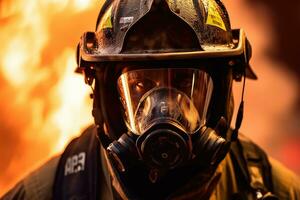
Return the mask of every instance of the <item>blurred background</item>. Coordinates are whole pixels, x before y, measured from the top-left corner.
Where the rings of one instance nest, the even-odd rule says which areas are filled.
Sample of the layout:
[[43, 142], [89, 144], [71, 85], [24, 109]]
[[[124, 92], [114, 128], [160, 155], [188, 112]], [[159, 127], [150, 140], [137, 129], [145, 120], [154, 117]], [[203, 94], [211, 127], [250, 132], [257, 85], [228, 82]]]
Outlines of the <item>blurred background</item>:
[[[89, 98], [90, 88], [84, 84], [83, 77], [74, 73], [76, 67], [75, 58], [75, 48], [83, 31], [93, 31], [99, 9], [103, 2], [99, 0], [0, 0], [0, 118], [0, 196], [20, 179], [52, 156], [58, 154], [72, 138], [80, 134], [83, 129], [93, 122], [91, 115], [91, 102]], [[294, 0], [284, 3], [280, 0], [223, 0], [230, 14], [233, 28], [244, 28], [252, 44], [254, 52], [251, 63], [260, 80], [246, 82], [245, 105], [245, 116], [241, 131], [261, 146], [273, 157], [279, 160], [300, 176], [300, 58], [299, 52], [300, 41], [299, 37], [300, 27], [300, 1]], [[236, 103], [240, 98], [242, 86], [238, 83], [234, 85]]]

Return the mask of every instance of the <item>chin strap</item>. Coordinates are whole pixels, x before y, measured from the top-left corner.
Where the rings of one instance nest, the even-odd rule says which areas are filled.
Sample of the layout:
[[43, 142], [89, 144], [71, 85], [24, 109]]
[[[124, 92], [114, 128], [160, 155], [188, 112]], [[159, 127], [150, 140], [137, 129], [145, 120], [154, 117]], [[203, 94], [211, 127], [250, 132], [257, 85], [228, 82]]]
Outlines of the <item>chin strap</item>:
[[242, 92], [241, 100], [237, 114], [235, 126], [235, 128], [232, 133], [231, 138], [232, 141], [236, 141], [238, 137], [238, 133], [241, 126], [243, 120], [244, 108], [244, 95], [245, 91], [246, 79], [245, 73], [244, 73]]

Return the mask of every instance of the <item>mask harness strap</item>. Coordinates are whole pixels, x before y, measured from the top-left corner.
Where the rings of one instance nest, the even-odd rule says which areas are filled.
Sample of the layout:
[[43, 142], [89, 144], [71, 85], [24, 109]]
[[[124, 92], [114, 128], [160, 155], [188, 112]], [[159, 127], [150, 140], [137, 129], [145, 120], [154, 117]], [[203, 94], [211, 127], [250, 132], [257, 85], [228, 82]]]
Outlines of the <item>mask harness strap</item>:
[[101, 113], [101, 96], [103, 92], [104, 89], [103, 89], [102, 85], [98, 84], [99, 79], [103, 79], [102, 74], [100, 76], [102, 77], [98, 77], [98, 81], [95, 77], [96, 77], [96, 73], [94, 68], [92, 67], [86, 67], [83, 71], [85, 79], [85, 83], [91, 87], [92, 93], [90, 94], [90, 98], [93, 99], [93, 105], [92, 116], [93, 114], [95, 124], [97, 128], [98, 133], [97, 136], [101, 142], [101, 144], [105, 150], [107, 147], [111, 142], [109, 137], [105, 134], [104, 127], [104, 122], [103, 117]]

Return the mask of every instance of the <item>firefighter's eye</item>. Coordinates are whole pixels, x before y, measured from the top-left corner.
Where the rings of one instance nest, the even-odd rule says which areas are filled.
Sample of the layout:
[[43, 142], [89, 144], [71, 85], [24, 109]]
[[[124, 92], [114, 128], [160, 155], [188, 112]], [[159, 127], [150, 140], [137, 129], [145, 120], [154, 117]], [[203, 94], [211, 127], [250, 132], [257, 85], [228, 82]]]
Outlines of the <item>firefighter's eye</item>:
[[137, 82], [135, 86], [136, 91], [138, 91], [138, 92], [142, 90], [144, 90], [145, 86], [144, 87], [144, 83], [140, 82]]
[[134, 92], [135, 91], [139, 93], [143, 93], [148, 91], [152, 89], [156, 85], [155, 82], [152, 81], [148, 79], [145, 79], [141, 80], [136, 80], [133, 85]]

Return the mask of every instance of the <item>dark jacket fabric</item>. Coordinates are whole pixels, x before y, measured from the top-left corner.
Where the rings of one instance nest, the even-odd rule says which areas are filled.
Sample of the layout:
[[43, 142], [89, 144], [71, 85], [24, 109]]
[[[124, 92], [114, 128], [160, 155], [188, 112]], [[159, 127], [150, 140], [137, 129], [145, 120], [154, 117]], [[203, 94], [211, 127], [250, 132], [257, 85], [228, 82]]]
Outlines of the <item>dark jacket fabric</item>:
[[[70, 180], [73, 185], [79, 185], [83, 190], [90, 184], [88, 191], [81, 191], [86, 195], [76, 199], [99, 199], [108, 200], [113, 199], [113, 191], [111, 186], [112, 182], [103, 155], [99, 160], [98, 165], [100, 173], [92, 179], [87, 177], [95, 176], [89, 172], [93, 170], [89, 166], [98, 167], [94, 164], [96, 158], [93, 152], [99, 152], [100, 146], [99, 142], [96, 137], [96, 132], [94, 127], [90, 127], [78, 138], [73, 140], [62, 155], [53, 158], [19, 182], [16, 186], [6, 193], [1, 199], [6, 200], [17, 200], [19, 199], [30, 200], [73, 199], [72, 194], [64, 194], [65, 190], [75, 194], [77, 192], [68, 189], [69, 182], [66, 184], [63, 183]], [[220, 180], [210, 198], [210, 200], [227, 200], [239, 199], [234, 195], [241, 192], [242, 181], [234, 160], [231, 154], [228, 154], [218, 167], [217, 172], [221, 174]], [[279, 199], [288, 200], [300, 200], [300, 182], [296, 175], [287, 169], [282, 164], [271, 158], [269, 158], [270, 163], [273, 188], [274, 193]], [[243, 199], [255, 199], [250, 193], [245, 195]], [[81, 146], [82, 142], [88, 144], [85, 151]], [[59, 180], [62, 177], [70, 177], [70, 178]], [[76, 146], [74, 151], [69, 148]], [[67, 162], [74, 160], [71, 165]], [[64, 196], [57, 196], [62, 193]], [[82, 152], [87, 152], [83, 156]], [[62, 163], [64, 167], [59, 167]], [[56, 184], [61, 182], [61, 186]], [[81, 161], [86, 162], [83, 165]]]

